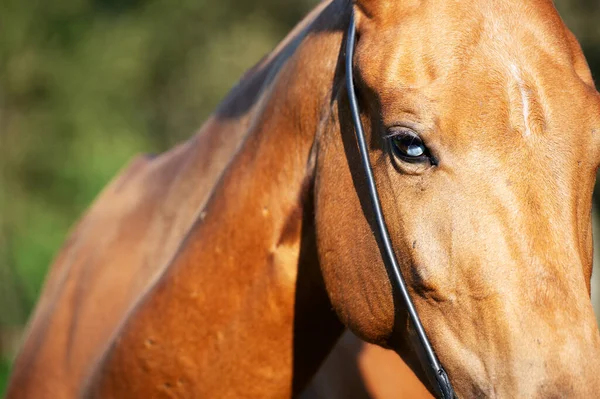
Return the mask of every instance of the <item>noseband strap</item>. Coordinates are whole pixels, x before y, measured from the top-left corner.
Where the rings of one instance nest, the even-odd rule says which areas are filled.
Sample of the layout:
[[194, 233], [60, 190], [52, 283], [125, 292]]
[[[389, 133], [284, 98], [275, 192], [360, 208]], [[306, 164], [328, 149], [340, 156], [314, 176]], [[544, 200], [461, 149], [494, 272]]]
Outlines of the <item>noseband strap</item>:
[[354, 17], [352, 16], [347, 36], [346, 51], [346, 81], [347, 89], [354, 127], [362, 163], [367, 180], [367, 184], [377, 226], [378, 233], [383, 247], [384, 263], [389, 266], [392, 286], [402, 299], [414, 328], [425, 353], [427, 362], [423, 366], [430, 378], [434, 375], [435, 381], [434, 388], [437, 388], [438, 394], [442, 399], [453, 399], [455, 395], [452, 386], [446, 373], [439, 361], [427, 336], [414, 305], [409, 295], [406, 284], [400, 270], [391, 242], [384, 218], [370, 162], [353, 81], [353, 59], [356, 35], [356, 29]]

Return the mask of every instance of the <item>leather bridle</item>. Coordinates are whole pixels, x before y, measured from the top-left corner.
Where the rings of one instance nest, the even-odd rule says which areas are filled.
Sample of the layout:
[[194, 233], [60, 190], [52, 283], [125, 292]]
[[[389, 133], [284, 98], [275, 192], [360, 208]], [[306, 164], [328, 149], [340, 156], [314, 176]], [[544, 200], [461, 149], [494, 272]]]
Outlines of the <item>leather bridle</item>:
[[356, 35], [356, 28], [354, 15], [352, 15], [347, 35], [346, 50], [346, 83], [350, 107], [361, 159], [367, 181], [367, 185], [373, 209], [385, 264], [388, 268], [392, 286], [401, 299], [407, 311], [426, 356], [423, 366], [439, 396], [444, 399], [455, 399], [455, 394], [447, 374], [440, 363], [426, 334], [414, 305], [409, 295], [405, 281], [401, 273], [391, 242], [382, 211], [379, 197], [376, 187], [370, 162], [353, 81], [353, 59]]

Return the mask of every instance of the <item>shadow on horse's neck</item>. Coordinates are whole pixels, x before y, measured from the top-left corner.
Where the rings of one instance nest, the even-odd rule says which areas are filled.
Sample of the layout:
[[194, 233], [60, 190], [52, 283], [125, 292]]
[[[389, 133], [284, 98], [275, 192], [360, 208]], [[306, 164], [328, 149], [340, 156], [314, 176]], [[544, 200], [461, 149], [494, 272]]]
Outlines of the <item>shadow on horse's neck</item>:
[[313, 179], [310, 180], [304, 195], [303, 202], [301, 242], [299, 251], [294, 308], [293, 353], [293, 372], [292, 391], [295, 395], [301, 392], [342, 332], [343, 327], [334, 312], [328, 296], [319, 266], [316, 245], [314, 217]]

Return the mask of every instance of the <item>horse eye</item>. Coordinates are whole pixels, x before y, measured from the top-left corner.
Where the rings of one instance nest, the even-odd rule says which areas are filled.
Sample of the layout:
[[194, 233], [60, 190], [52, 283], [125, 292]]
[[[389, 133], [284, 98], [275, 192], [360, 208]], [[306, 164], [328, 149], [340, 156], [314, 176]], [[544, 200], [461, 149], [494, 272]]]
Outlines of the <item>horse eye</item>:
[[405, 129], [393, 133], [388, 136], [391, 142], [393, 151], [396, 156], [402, 160], [407, 162], [416, 163], [424, 162], [428, 160], [427, 149], [419, 136], [415, 133], [409, 130], [403, 130]]

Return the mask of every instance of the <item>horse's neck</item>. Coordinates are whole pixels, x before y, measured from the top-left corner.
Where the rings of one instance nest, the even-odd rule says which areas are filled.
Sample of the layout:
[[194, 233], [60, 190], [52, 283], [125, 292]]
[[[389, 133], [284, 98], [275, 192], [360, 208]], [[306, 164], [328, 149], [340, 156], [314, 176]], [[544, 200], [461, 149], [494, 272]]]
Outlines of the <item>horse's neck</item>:
[[[148, 377], [155, 370], [126, 370], [131, 378], [121, 379], [122, 367], [134, 360], [148, 365], [161, 364], [160, 377], [171, 381], [164, 387], [213, 397], [234, 396], [284, 396], [301, 387], [330, 348], [341, 329], [331, 309], [320, 279], [314, 242], [311, 189], [313, 180], [314, 142], [323, 120], [328, 120], [330, 98], [342, 33], [331, 28], [331, 20], [341, 18], [338, 5], [321, 6], [317, 20], [309, 27], [311, 34], [300, 33], [286, 44], [275, 57], [268, 59], [233, 91], [213, 119], [214, 126], [200, 134], [206, 137], [222, 133], [224, 125], [234, 128], [237, 122], [245, 130], [243, 142], [212, 190], [206, 205], [164, 273], [131, 314], [95, 377], [101, 393], [109, 396], [120, 389], [143, 396], [149, 393]], [[142, 349], [138, 342], [147, 342]], [[127, 387], [118, 385], [126, 380]]]

